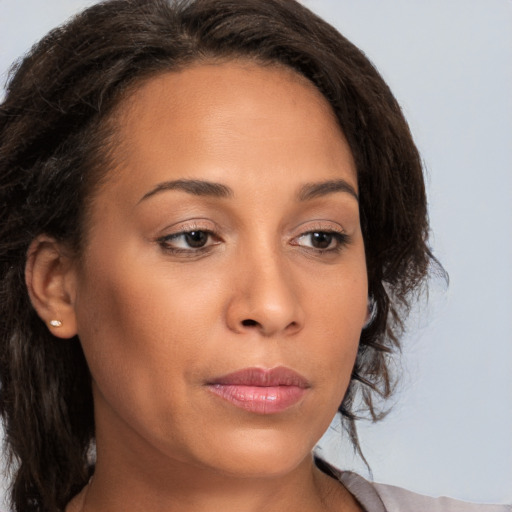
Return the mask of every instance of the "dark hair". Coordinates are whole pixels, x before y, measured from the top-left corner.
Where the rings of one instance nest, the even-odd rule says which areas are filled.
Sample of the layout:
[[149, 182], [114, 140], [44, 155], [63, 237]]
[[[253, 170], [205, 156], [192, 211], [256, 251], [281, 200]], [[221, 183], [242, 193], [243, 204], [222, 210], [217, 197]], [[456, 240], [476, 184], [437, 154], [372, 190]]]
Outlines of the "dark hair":
[[382, 414], [375, 399], [391, 396], [394, 380], [390, 367], [392, 353], [398, 350], [407, 312], [427, 277], [433, 257], [427, 245], [428, 223], [421, 161], [406, 122], [390, 90], [365, 55], [328, 24], [293, 0], [206, 0], [188, 1], [144, 0], [112, 0], [95, 5], [48, 34], [13, 68], [4, 103], [0, 108], [0, 411], [4, 419], [7, 447], [15, 468], [11, 499], [17, 512], [63, 510], [67, 502], [85, 485], [93, 469], [89, 454], [94, 437], [93, 407], [89, 372], [77, 337], [64, 344], [52, 336], [31, 305], [24, 280], [27, 248], [36, 235], [44, 233], [81, 252], [89, 199], [109, 166], [109, 150], [116, 142], [110, 121], [115, 108], [130, 89], [159, 72], [180, 69], [194, 61], [239, 58], [287, 66], [309, 79], [329, 101], [353, 152], [358, 172], [361, 220], [366, 252], [370, 301], [373, 307], [371, 322], [363, 329], [351, 383], [339, 410], [355, 447], [359, 448], [354, 420], [365, 410], [374, 421]]

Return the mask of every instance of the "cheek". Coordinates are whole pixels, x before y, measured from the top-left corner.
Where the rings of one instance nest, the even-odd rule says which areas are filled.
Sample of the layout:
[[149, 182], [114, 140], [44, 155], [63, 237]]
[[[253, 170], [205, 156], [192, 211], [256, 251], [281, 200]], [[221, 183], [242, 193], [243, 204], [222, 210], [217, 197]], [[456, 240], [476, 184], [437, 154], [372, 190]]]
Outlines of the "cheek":
[[[143, 399], [143, 393], [154, 393], [164, 384], [175, 387], [181, 386], [185, 376], [191, 373], [206, 356], [204, 348], [207, 341], [219, 324], [222, 313], [222, 306], [219, 299], [221, 283], [218, 279], [206, 279], [203, 274], [191, 271], [171, 272], [166, 262], [146, 261], [140, 251], [132, 257], [126, 250], [123, 256], [104, 258], [99, 254], [91, 256], [82, 274], [76, 308], [79, 334], [94, 381], [106, 391], [128, 389]], [[113, 262], [105, 266], [105, 261]]]
[[323, 371], [318, 372], [325, 377], [325, 385], [330, 385], [334, 394], [334, 401], [340, 403], [350, 381], [352, 370], [357, 354], [361, 332], [367, 317], [368, 297], [366, 267], [362, 249], [345, 269], [325, 280], [323, 291], [310, 285], [309, 298], [310, 309], [316, 312], [312, 317], [314, 321], [310, 327], [315, 332], [323, 334], [316, 336], [317, 344], [313, 348], [314, 352], [322, 354]]
[[[196, 387], [189, 386], [199, 365], [205, 361], [202, 347], [213, 313], [209, 311], [205, 299], [191, 283], [165, 277], [166, 273], [152, 265], [139, 265], [137, 270], [118, 259], [109, 269], [96, 269], [88, 273], [77, 308], [79, 334], [94, 384], [97, 428], [105, 431], [118, 424], [119, 417], [143, 436], [153, 440], [164, 439], [171, 443], [180, 432], [189, 430], [190, 415], [185, 414], [196, 393]], [[179, 422], [182, 428], [175, 428]]]

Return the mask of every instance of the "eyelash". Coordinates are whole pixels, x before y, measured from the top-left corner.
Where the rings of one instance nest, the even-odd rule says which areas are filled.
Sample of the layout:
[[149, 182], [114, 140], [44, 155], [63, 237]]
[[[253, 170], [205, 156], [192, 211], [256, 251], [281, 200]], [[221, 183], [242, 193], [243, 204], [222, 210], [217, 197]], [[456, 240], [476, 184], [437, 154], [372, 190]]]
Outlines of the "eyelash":
[[[172, 255], [184, 257], [195, 257], [200, 256], [210, 251], [214, 246], [219, 244], [222, 240], [214, 231], [190, 226], [181, 231], [160, 237], [156, 241], [164, 251]], [[350, 237], [345, 233], [331, 229], [319, 228], [321, 229], [313, 229], [294, 237], [290, 245], [299, 247], [303, 250], [317, 255], [330, 254], [336, 254], [342, 251], [344, 247], [350, 243]], [[186, 236], [192, 236], [199, 234], [206, 235], [206, 240], [204, 245], [197, 247], [176, 247], [172, 246], [172, 241], [176, 241], [180, 239], [189, 244], [186, 240]], [[320, 248], [309, 246], [304, 246], [297, 242], [307, 237], [311, 237], [314, 235], [322, 235], [330, 238], [327, 248]], [[334, 242], [335, 247], [328, 247]]]
[[[179, 232], [163, 236], [157, 239], [158, 243], [165, 252], [178, 256], [188, 256], [192, 257], [201, 255], [209, 251], [213, 246], [218, 244], [222, 240], [213, 231], [206, 229], [194, 228], [187, 228]], [[198, 247], [191, 247], [187, 248], [181, 247], [174, 247], [171, 245], [171, 241], [175, 241], [181, 238], [185, 241], [187, 236], [193, 235], [194, 233], [199, 234], [204, 234], [207, 238], [205, 242], [209, 244]], [[207, 242], [213, 240], [215, 241], [212, 244]]]
[[311, 251], [319, 255], [326, 254], [336, 254], [342, 251], [350, 242], [350, 237], [345, 233], [336, 230], [328, 229], [313, 229], [302, 234], [293, 240], [299, 240], [306, 237], [311, 237], [314, 235], [326, 235], [331, 238], [329, 245], [334, 241], [336, 246], [332, 247], [323, 248], [307, 247], [301, 246], [297, 243], [292, 243], [292, 245], [296, 245], [305, 250]]

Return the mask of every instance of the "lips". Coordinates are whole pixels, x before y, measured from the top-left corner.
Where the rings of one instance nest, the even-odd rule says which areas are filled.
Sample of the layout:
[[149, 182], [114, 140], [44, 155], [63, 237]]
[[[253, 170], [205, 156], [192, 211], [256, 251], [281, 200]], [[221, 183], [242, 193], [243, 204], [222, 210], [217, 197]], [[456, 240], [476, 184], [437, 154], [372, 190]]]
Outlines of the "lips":
[[310, 387], [309, 381], [293, 370], [283, 367], [278, 367], [272, 369], [248, 368], [217, 378], [207, 384], [209, 390], [237, 407], [256, 414], [275, 414], [286, 410], [299, 402]]

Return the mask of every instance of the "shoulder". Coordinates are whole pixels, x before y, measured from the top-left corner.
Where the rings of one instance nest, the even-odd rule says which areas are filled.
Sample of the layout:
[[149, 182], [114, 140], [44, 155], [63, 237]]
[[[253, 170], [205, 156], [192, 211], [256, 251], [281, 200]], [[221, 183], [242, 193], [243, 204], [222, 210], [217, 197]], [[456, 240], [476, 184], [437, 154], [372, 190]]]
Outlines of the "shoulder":
[[368, 512], [409, 512], [413, 511], [430, 512], [512, 512], [512, 505], [485, 505], [466, 502], [446, 497], [433, 498], [415, 493], [395, 486], [373, 483], [352, 472], [340, 472], [340, 481]]

